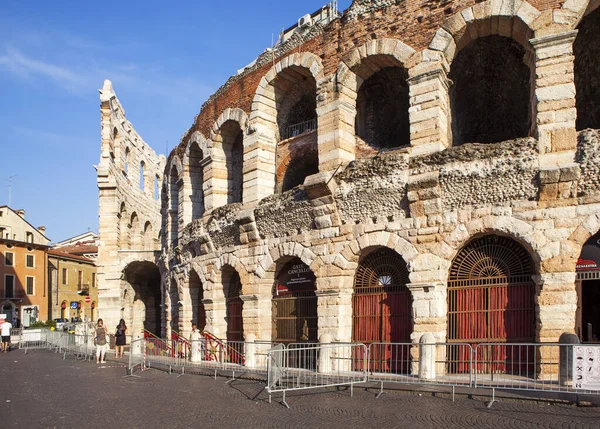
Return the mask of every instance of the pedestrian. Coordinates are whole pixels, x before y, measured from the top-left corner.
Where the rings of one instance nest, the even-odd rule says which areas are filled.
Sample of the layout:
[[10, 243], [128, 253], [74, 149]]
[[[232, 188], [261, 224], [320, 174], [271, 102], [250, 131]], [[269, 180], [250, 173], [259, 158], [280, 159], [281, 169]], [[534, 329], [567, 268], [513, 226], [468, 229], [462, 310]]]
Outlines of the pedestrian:
[[2, 351], [5, 353], [10, 350], [10, 337], [12, 326], [12, 324], [6, 320], [6, 315], [1, 315], [5, 317], [0, 317], [0, 334], [2, 341]]
[[15, 315], [15, 317], [13, 319], [13, 328], [17, 328], [16, 329], [20, 328], [20, 320], [18, 316], [19, 315]]
[[115, 339], [115, 348], [116, 358], [122, 358], [124, 353], [124, 347], [126, 344], [126, 335], [127, 327], [125, 323], [124, 319], [120, 319], [119, 323], [116, 328]]
[[191, 350], [190, 357], [192, 362], [196, 362], [201, 360], [202, 352], [202, 346], [201, 339], [202, 337], [200, 332], [197, 328], [197, 324], [194, 322], [192, 322], [192, 330], [190, 334], [190, 352]]
[[103, 319], [98, 319], [97, 324], [95, 328], [95, 338], [94, 342], [96, 346], [96, 355], [97, 363], [106, 363], [106, 354], [108, 350], [109, 346], [107, 342], [108, 334], [106, 327], [103, 323]]

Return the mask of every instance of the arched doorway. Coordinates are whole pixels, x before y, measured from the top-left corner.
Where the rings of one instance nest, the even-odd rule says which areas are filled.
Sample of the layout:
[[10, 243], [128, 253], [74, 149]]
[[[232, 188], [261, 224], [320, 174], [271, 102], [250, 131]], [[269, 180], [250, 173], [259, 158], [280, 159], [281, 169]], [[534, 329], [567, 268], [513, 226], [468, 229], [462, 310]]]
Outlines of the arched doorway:
[[362, 257], [354, 277], [353, 310], [353, 342], [361, 342], [371, 346], [371, 362], [373, 370], [392, 372], [408, 372], [410, 359], [410, 346], [395, 346], [388, 343], [410, 343], [410, 336], [413, 330], [412, 313], [412, 297], [407, 285], [410, 281], [406, 263], [400, 255], [388, 248], [380, 248]]
[[598, 232], [587, 241], [584, 245], [576, 266], [577, 276], [577, 280], [576, 285], [578, 300], [576, 319], [576, 331], [579, 337], [582, 342], [598, 342], [600, 337], [600, 232]]
[[316, 277], [309, 267], [298, 258], [294, 258], [286, 263], [281, 264], [273, 290], [272, 309], [273, 324], [272, 337], [274, 342], [285, 344], [303, 342], [317, 342], [318, 328], [316, 286]]
[[241, 280], [237, 271], [228, 266], [223, 268], [223, 284], [226, 303], [226, 324], [227, 322], [226, 339], [229, 341], [243, 341], [243, 319], [242, 314], [243, 306], [243, 302], [240, 297], [242, 288]]
[[[529, 343], [535, 341], [535, 295], [536, 289], [533, 277], [536, 273], [533, 261], [528, 251], [520, 244], [511, 238], [495, 235], [488, 235], [470, 241], [455, 257], [451, 266], [448, 284], [448, 342], [476, 345], [484, 343]], [[527, 347], [500, 347], [479, 346], [477, 350], [478, 369], [488, 372], [499, 371], [524, 375], [533, 373], [533, 350]], [[468, 370], [469, 356], [466, 347], [457, 345], [448, 348], [449, 372], [463, 372]]]
[[205, 307], [203, 302], [204, 296], [202, 283], [197, 273], [194, 270], [190, 271], [189, 282], [190, 295], [192, 307], [192, 322], [196, 323], [199, 330], [204, 330], [206, 326], [206, 316]]
[[124, 269], [124, 279], [128, 284], [123, 292], [123, 318], [125, 319], [129, 332], [133, 334], [144, 330], [152, 334], [160, 337], [161, 333], [161, 315], [160, 311], [161, 295], [160, 289], [161, 281], [160, 273], [158, 268], [154, 263], [138, 261], [130, 264]]

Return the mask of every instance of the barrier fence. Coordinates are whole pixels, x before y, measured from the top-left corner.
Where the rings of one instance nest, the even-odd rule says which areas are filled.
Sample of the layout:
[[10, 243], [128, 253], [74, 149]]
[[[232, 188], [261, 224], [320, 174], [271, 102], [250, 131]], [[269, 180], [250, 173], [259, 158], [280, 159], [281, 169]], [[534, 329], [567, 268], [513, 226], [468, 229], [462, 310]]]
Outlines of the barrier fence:
[[[348, 386], [352, 396], [354, 385], [370, 382], [379, 384], [379, 397], [386, 384], [433, 386], [450, 386], [453, 394], [455, 387], [491, 389], [492, 405], [497, 390], [567, 393], [579, 395], [600, 395], [600, 344], [526, 343], [482, 343], [474, 345], [465, 343], [326, 343], [293, 343], [285, 345], [266, 341], [224, 341], [210, 336], [190, 341], [180, 338], [175, 339], [142, 338], [131, 341], [126, 375], [133, 376], [147, 368], [161, 368], [184, 375], [189, 372], [198, 372], [229, 377], [229, 381], [242, 374], [251, 374], [265, 381], [270, 403], [272, 394], [281, 393], [287, 407], [286, 392], [322, 388]], [[91, 334], [78, 335], [42, 329], [11, 331], [11, 344], [26, 353], [32, 350], [43, 349], [74, 356], [80, 359], [93, 359], [96, 350]]]

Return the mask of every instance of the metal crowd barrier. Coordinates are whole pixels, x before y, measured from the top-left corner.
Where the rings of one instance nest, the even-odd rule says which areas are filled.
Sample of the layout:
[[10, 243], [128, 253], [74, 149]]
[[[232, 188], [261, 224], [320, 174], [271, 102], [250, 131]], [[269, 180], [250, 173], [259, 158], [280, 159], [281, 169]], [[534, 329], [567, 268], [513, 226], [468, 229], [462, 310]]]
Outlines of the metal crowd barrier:
[[349, 386], [352, 397], [354, 384], [367, 382], [368, 378], [366, 368], [368, 364], [365, 359], [367, 355], [367, 349], [364, 344], [356, 343], [329, 343], [316, 345], [291, 344], [286, 347], [276, 347], [270, 350], [268, 363], [276, 367], [268, 369], [267, 389], [270, 402], [272, 393], [282, 392], [282, 403], [289, 408], [286, 399], [286, 392], [331, 387]]
[[23, 328], [12, 328], [10, 334], [10, 342], [9, 346], [11, 350], [14, 349], [21, 349], [20, 345]]
[[495, 400], [495, 389], [553, 392], [562, 393], [574, 393], [580, 395], [600, 395], [600, 344], [527, 343], [483, 343], [477, 345], [474, 350], [473, 370], [474, 374], [474, 387], [492, 389], [492, 399], [490, 406]]
[[383, 393], [384, 383], [391, 383], [451, 386], [454, 397], [454, 388], [459, 386], [468, 387], [473, 387], [472, 364], [472, 348], [470, 344], [456, 343], [433, 343], [429, 344], [421, 343], [371, 343], [368, 348], [368, 356], [365, 360], [368, 364], [368, 381], [380, 383], [380, 390], [378, 397]]
[[135, 374], [136, 368], [143, 371], [146, 367], [145, 351], [146, 341], [143, 337], [139, 339], [130, 342], [130, 350], [128, 358], [128, 362], [127, 373], [126, 377], [140, 377]]

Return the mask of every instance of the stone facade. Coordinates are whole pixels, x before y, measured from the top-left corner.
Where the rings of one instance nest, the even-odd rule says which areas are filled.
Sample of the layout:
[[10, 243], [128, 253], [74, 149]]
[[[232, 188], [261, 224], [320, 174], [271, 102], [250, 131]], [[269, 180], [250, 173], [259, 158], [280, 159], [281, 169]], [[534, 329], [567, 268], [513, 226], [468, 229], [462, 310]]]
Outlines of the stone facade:
[[[364, 257], [382, 246], [395, 251], [407, 265], [412, 303], [413, 343], [428, 331], [438, 342], [448, 339], [448, 278], [453, 260], [470, 241], [490, 234], [509, 237], [527, 250], [535, 267], [535, 341], [556, 341], [561, 333], [575, 331], [577, 301], [575, 265], [584, 243], [600, 229], [600, 201], [597, 152], [598, 130], [577, 131], [576, 82], [598, 79], [593, 61], [579, 66], [585, 76], [574, 76], [574, 50], [579, 22], [600, 12], [585, 0], [552, 1], [410, 2], [356, 0], [342, 18], [308, 34], [293, 48], [262, 55], [256, 63], [231, 79], [207, 102], [166, 162], [154, 156], [140, 139], [138, 145], [162, 180], [162, 214], [152, 198], [139, 198], [109, 156], [110, 131], [118, 124], [119, 135], [133, 134], [109, 85], [102, 90], [103, 156], [99, 167], [101, 244], [99, 273], [101, 309], [116, 318], [127, 263], [152, 260], [160, 269], [162, 335], [168, 335], [172, 329], [186, 333], [199, 303], [194, 301], [200, 286], [207, 330], [224, 338], [227, 327], [224, 271], [236, 270], [242, 284], [244, 335], [271, 341], [273, 287], [280, 265], [297, 257], [315, 273], [319, 336], [330, 335], [333, 341], [352, 341], [353, 288], [356, 271]], [[307, 174], [302, 185], [284, 193], [278, 185], [292, 163], [285, 164], [286, 149], [280, 145], [280, 111], [286, 86], [299, 88], [306, 79], [316, 82], [316, 134], [319, 172]], [[387, 143], [385, 150], [356, 135], [355, 120], [369, 104], [359, 102], [361, 85], [378, 75], [377, 86], [388, 84], [379, 78], [391, 67], [402, 68], [409, 94], [408, 121], [410, 145]], [[460, 76], [466, 55], [488, 49], [489, 59], [503, 49], [516, 55], [527, 73], [477, 73], [472, 79], [484, 107], [471, 112], [475, 132], [456, 136], [470, 107], [456, 97], [470, 82], [454, 83], [448, 76]], [[126, 200], [128, 213], [134, 210], [163, 227], [161, 253], [124, 251], [120, 245], [119, 204]], [[227, 161], [220, 132], [227, 121], [234, 121], [243, 133], [243, 201], [228, 204], [227, 181], [236, 176]], [[509, 103], [520, 103], [510, 121], [522, 121], [497, 140], [477, 130], [504, 129]], [[190, 169], [202, 167], [202, 215], [191, 208], [195, 193]], [[493, 98], [518, 86], [521, 91], [517, 97]], [[491, 60], [480, 62], [482, 68], [503, 66]], [[203, 153], [200, 160], [189, 156], [195, 146]], [[588, 37], [587, 43], [598, 47], [600, 40]]]

